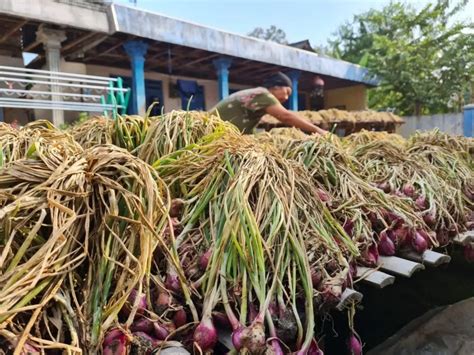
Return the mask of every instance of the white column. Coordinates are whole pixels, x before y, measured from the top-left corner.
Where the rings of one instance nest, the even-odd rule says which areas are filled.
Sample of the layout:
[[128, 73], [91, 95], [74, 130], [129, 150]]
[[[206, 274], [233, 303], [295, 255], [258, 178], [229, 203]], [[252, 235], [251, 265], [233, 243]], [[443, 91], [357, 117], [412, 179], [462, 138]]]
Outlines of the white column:
[[[46, 58], [47, 70], [54, 72], [60, 72], [61, 48], [61, 44], [66, 38], [65, 31], [52, 29], [42, 26], [41, 25], [36, 33], [37, 39], [43, 43], [45, 51]], [[64, 114], [63, 110], [57, 110], [53, 110], [52, 122], [57, 127], [64, 123]], [[56, 85], [51, 85], [51, 89], [52, 93], [61, 93], [61, 87]], [[52, 101], [61, 101], [61, 95], [54, 95], [50, 96]], [[56, 81], [52, 80], [50, 81], [53, 83]]]

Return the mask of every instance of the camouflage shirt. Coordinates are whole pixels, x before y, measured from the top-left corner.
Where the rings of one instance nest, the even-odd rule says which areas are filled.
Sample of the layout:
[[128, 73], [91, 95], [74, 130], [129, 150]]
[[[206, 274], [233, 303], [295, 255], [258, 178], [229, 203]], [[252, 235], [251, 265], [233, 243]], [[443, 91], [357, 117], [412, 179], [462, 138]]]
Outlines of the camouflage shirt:
[[266, 88], [260, 87], [238, 91], [218, 103], [211, 111], [211, 112], [215, 114], [217, 113], [223, 120], [232, 122], [235, 125], [244, 133], [250, 133], [258, 124], [260, 119], [265, 113], [266, 108], [279, 103], [275, 96], [270, 93]]

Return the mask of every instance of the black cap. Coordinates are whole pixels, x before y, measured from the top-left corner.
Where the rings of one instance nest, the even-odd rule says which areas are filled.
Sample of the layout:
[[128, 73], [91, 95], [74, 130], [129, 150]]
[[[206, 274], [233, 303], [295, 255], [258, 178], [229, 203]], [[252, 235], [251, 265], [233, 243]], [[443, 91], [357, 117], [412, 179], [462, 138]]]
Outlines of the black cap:
[[272, 75], [266, 78], [263, 85], [264, 87], [269, 88], [277, 86], [292, 87], [292, 83], [288, 76], [282, 73], [283, 72], [279, 72], [277, 73]]

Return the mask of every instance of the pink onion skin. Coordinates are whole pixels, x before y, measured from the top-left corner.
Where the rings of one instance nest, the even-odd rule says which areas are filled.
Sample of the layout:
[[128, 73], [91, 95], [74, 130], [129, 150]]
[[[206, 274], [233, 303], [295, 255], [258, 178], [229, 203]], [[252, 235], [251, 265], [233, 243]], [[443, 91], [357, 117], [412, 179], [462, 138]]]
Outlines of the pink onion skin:
[[232, 342], [236, 350], [239, 351], [242, 349], [243, 345], [242, 339], [244, 327], [242, 326], [240, 326], [232, 332], [232, 337], [231, 335], [232, 341]]
[[419, 232], [421, 231], [416, 231], [413, 239], [412, 240], [412, 246], [415, 251], [420, 254], [421, 254], [428, 249], [428, 242], [426, 238]]
[[21, 355], [32, 355], [41, 354], [40, 350], [35, 347], [29, 343], [27, 342], [25, 342], [22, 350]]
[[473, 263], [474, 261], [474, 244], [472, 243], [471, 243], [464, 246], [463, 253], [465, 258], [469, 263]]
[[369, 212], [367, 215], [368, 218], [372, 225], [376, 225], [378, 222], [378, 218], [377, 214], [373, 212]]
[[176, 293], [178, 293], [181, 291], [181, 287], [178, 276], [174, 274], [170, 273], [168, 273], [167, 277], [166, 275], [165, 285], [167, 289]]
[[227, 315], [228, 314], [226, 314], [222, 312], [216, 312], [216, 311], [212, 313], [213, 321], [214, 322], [219, 326], [227, 328], [231, 328], [231, 324]]
[[318, 188], [317, 191], [318, 196], [319, 198], [322, 202], [326, 202], [330, 201], [330, 197], [328, 193], [322, 189]]
[[121, 329], [117, 328], [112, 328], [114, 329], [109, 330], [105, 336], [103, 341], [103, 345], [107, 345], [113, 341], [113, 340], [121, 338], [121, 337], [126, 335], [124, 333]]
[[433, 232], [427, 232], [427, 231], [423, 229], [419, 229], [418, 231], [422, 237], [424, 237], [427, 243], [428, 247], [432, 246], [431, 245], [431, 240], [432, 236], [433, 238], [435, 237], [435, 233]]
[[[391, 235], [393, 235], [393, 237], [392, 241], [397, 242], [395, 241], [402, 243], [405, 241], [409, 232], [409, 231], [408, 227], [404, 226], [402, 226], [393, 230]], [[390, 238], [390, 233], [389, 236]]]
[[268, 308], [270, 315], [274, 316], [278, 316], [279, 314], [279, 308], [276, 303], [275, 301], [271, 301], [268, 307]]
[[395, 255], [396, 250], [395, 245], [391, 239], [388, 236], [386, 231], [384, 231], [380, 233], [378, 244], [378, 250], [380, 254], [380, 255], [391, 256]]
[[464, 189], [464, 193], [467, 198], [472, 202], [474, 202], [474, 194], [469, 188], [465, 187]]
[[[116, 339], [107, 345], [103, 347], [102, 354], [105, 355], [127, 355], [128, 351], [126, 341], [118, 340], [120, 339]], [[27, 354], [31, 354], [29, 351], [28, 353], [24, 353]]]
[[349, 273], [352, 280], [354, 280], [357, 276], [357, 264], [355, 262], [351, 262], [349, 265]]
[[[120, 313], [121, 316], [128, 317], [130, 314], [131, 310], [133, 307], [138, 293], [136, 289], [132, 289], [127, 299], [127, 303], [121, 308]], [[146, 299], [146, 295], [142, 293], [139, 300], [137, 307], [136, 314], [139, 315], [143, 314], [148, 307], [148, 305]]]
[[301, 355], [324, 355], [323, 351], [320, 349], [318, 344], [316, 340], [314, 338], [310, 345], [309, 349], [305, 352], [300, 351], [296, 354]]
[[348, 342], [349, 353], [352, 355], [362, 355], [362, 345], [358, 338], [353, 334], [352, 334], [349, 339]]
[[427, 204], [426, 197], [422, 195], [420, 195], [415, 201], [415, 206], [420, 210], [425, 210], [427, 208]]
[[390, 229], [386, 230], [386, 235], [394, 244], [396, 247], [398, 244], [398, 237], [395, 235], [394, 230]]
[[370, 261], [373, 261], [374, 264], [378, 264], [379, 256], [378, 251], [375, 245], [372, 245], [369, 249]]
[[436, 218], [434, 214], [432, 213], [428, 213], [423, 215], [423, 221], [429, 226], [434, 226], [436, 223]]
[[340, 301], [343, 290], [342, 291], [342, 286], [334, 285], [328, 285], [326, 286], [325, 286], [322, 292], [322, 296], [325, 304], [327, 307], [331, 307], [337, 305]]
[[201, 271], [205, 271], [207, 268], [209, 264], [209, 262], [212, 256], [212, 250], [210, 249], [200, 256], [199, 261], [199, 268]]
[[353, 236], [353, 234], [354, 222], [351, 220], [346, 220], [343, 226], [343, 228], [345, 231], [349, 236]]
[[154, 336], [159, 340], [164, 340], [169, 336], [170, 332], [162, 325], [157, 322], [154, 322], [153, 325], [154, 328], [153, 329]]
[[284, 355], [284, 353], [282, 349], [278, 340], [276, 339], [272, 339], [270, 342], [270, 344], [266, 352], [264, 353], [267, 355]]
[[[139, 297], [140, 298], [138, 303], [137, 314], [143, 314], [144, 312], [148, 307], [146, 299], [146, 295], [142, 293]], [[138, 295], [138, 291], [136, 289], [132, 289], [132, 290], [128, 298], [128, 302], [130, 303], [130, 306], [133, 306], [135, 302]]]
[[448, 232], [444, 230], [440, 230], [436, 235], [436, 238], [438, 242], [440, 247], [448, 245], [450, 243], [450, 239], [448, 235]]
[[182, 212], [184, 205], [184, 200], [176, 198], [171, 201], [171, 205], [169, 213], [170, 217], [175, 218], [180, 218], [182, 214]]
[[118, 328], [114, 328], [107, 333], [104, 338], [103, 343], [103, 355], [126, 355], [128, 352], [127, 346], [128, 344], [128, 339], [126, 335]]
[[393, 195], [398, 197], [405, 198], [406, 198], [406, 195], [402, 192], [399, 190], [395, 190], [393, 193]]
[[163, 290], [164, 291], [159, 291], [159, 292], [155, 305], [156, 311], [160, 314], [164, 312], [170, 307], [171, 301], [171, 297], [168, 292]]
[[379, 189], [380, 189], [384, 191], [386, 193], [390, 193], [392, 189], [389, 183], [387, 182], [383, 182], [376, 185]]
[[415, 187], [413, 185], [406, 183], [408, 184], [403, 185], [402, 190], [403, 194], [409, 197], [413, 197], [415, 193]]
[[249, 306], [249, 313], [248, 318], [249, 316], [249, 322], [251, 322], [252, 323], [256, 318], [258, 314], [257, 310], [254, 304], [252, 303], [250, 303]]
[[187, 315], [185, 310], [181, 308], [182, 309], [177, 310], [174, 315], [173, 318], [173, 322], [177, 328], [184, 326], [186, 323], [187, 325]]
[[195, 329], [193, 336], [194, 343], [196, 343], [203, 352], [211, 350], [214, 348], [217, 342], [217, 331], [211, 319], [209, 318], [203, 318], [199, 325]]
[[467, 215], [465, 216], [466, 220], [470, 222], [474, 222], [474, 211], [471, 211], [465, 214]]
[[378, 260], [379, 256], [378, 249], [376, 244], [371, 244], [367, 250], [363, 251], [363, 256], [362, 261], [368, 266], [375, 266], [378, 264]]
[[[170, 220], [172, 228], [173, 228], [173, 234], [176, 235], [179, 230], [180, 223], [178, 219], [175, 217], [171, 217]], [[168, 224], [167, 224], [163, 232], [164, 236], [168, 236], [171, 234], [170, 225]]]
[[313, 270], [312, 272], [311, 270], [311, 274], [312, 284], [314, 289], [318, 289], [319, 285], [320, 286], [322, 279], [322, 273], [318, 270]]
[[139, 319], [134, 321], [129, 329], [133, 332], [143, 332], [148, 334], [152, 334], [154, 330], [154, 322], [146, 318], [143, 317]]
[[389, 211], [385, 211], [384, 214], [385, 219], [390, 223], [394, 225], [395, 228], [403, 225], [403, 219], [398, 215], [394, 213]]

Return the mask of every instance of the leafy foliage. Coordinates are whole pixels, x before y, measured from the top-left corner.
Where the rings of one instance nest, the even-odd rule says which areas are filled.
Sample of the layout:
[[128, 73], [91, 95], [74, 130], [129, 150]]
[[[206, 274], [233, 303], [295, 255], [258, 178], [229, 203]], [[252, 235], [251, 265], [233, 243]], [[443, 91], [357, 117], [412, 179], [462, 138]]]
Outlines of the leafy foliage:
[[265, 40], [272, 41], [282, 44], [287, 44], [288, 42], [286, 36], [286, 34], [282, 29], [278, 28], [274, 25], [273, 25], [268, 28], [264, 29], [260, 27], [256, 27], [255, 29], [248, 33], [248, 37], [249, 36]]
[[435, 4], [429, 4], [418, 10], [412, 6], [399, 2], [392, 2], [381, 10], [373, 10], [354, 16], [353, 20], [342, 25], [329, 43], [333, 56], [368, 67], [372, 75], [376, 75], [381, 81], [379, 87], [369, 92], [369, 106], [374, 109], [395, 108], [398, 114], [404, 115], [415, 114], [433, 114], [460, 110], [472, 94], [474, 73], [474, 24], [453, 20], [462, 11], [469, 0], [464, 0], [451, 7], [449, 0], [440, 0]]

